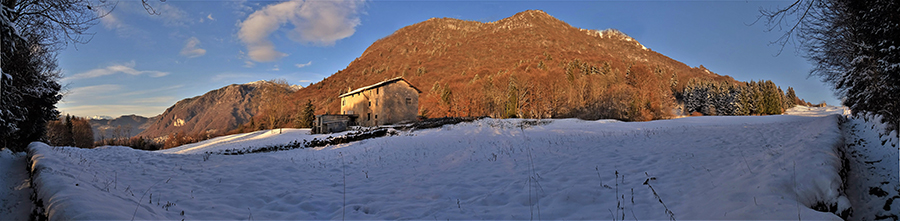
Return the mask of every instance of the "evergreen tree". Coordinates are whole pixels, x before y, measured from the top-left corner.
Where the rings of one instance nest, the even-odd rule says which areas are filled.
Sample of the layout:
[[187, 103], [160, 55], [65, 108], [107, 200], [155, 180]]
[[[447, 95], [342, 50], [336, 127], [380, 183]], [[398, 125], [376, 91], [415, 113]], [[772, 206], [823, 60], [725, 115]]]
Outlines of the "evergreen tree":
[[311, 100], [307, 100], [307, 102], [304, 106], [298, 118], [298, 123], [300, 128], [311, 128], [315, 119], [315, 115], [314, 114], [315, 108], [313, 104], [312, 105]]
[[798, 105], [802, 105], [799, 98], [797, 97], [793, 88], [792, 87], [788, 87], [788, 89], [786, 93], [786, 99], [790, 105], [788, 106], [792, 107]]

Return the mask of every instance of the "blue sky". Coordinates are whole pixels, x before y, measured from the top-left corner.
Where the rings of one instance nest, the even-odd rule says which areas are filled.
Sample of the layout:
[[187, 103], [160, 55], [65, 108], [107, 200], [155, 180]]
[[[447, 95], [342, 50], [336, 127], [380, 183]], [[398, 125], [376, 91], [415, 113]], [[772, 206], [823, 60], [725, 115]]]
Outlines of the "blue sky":
[[622, 31], [651, 49], [693, 67], [702, 65], [714, 72], [743, 81], [756, 80], [771, 80], [783, 88], [794, 87], [799, 97], [815, 103], [825, 101], [830, 104], [839, 104], [830, 89], [816, 78], [806, 78], [811, 65], [789, 45], [777, 56], [781, 46], [768, 44], [780, 36], [781, 32], [765, 32], [766, 28], [760, 24], [752, 25], [760, 8], [772, 8], [788, 5], [793, 1], [329, 1], [241, 1], [201, 0], [160, 2], [151, 0], [151, 5], [160, 15], [149, 15], [138, 1], [119, 1], [114, 10], [89, 31], [95, 33], [89, 44], [70, 45], [59, 56], [60, 67], [63, 71], [67, 94], [58, 106], [62, 112], [80, 116], [137, 114], [148, 117], [158, 115], [179, 100], [196, 96], [227, 85], [282, 78], [293, 84], [306, 85], [319, 81], [344, 68], [376, 40], [387, 36], [400, 28], [435, 17], [445, 17], [486, 22], [495, 21], [525, 10], [539, 9], [575, 27], [600, 30], [614, 28]]

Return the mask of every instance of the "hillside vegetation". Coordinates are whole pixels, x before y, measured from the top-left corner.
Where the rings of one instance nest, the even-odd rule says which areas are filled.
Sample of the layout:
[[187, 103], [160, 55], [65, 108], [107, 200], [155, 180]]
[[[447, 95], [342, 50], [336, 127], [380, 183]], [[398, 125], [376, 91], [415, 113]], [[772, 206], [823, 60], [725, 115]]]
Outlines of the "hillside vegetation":
[[294, 94], [294, 100], [312, 100], [318, 114], [339, 112], [339, 94], [393, 77], [403, 77], [424, 91], [420, 96], [420, 114], [427, 117], [462, 116], [476, 116], [538, 118], [553, 118], [612, 119], [639, 121], [670, 118], [680, 112], [675, 106], [689, 82], [719, 82], [733, 84], [741, 83], [728, 76], [721, 76], [702, 67], [691, 67], [646, 48], [634, 39], [616, 30], [586, 30], [573, 27], [541, 11], [526, 11], [498, 21], [485, 23], [447, 18], [435, 18], [405, 27], [374, 43], [345, 69]]

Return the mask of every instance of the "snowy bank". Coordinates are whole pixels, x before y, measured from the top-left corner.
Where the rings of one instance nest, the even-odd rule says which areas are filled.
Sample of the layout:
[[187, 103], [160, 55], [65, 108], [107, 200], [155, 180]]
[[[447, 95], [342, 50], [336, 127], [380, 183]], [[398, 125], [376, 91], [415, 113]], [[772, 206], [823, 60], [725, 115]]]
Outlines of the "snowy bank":
[[850, 220], [897, 220], [900, 213], [900, 147], [896, 131], [886, 131], [887, 126], [881, 120], [881, 116], [869, 114], [860, 113], [856, 115], [849, 115], [843, 124], [846, 141], [845, 151], [849, 162], [847, 192], [854, 207], [854, 212]]
[[314, 138], [300, 130], [286, 130], [282, 133], [258, 132], [214, 139], [165, 151], [150, 152], [121, 147], [82, 149], [33, 143], [29, 148], [38, 195], [51, 219], [255, 219], [650, 219], [786, 219], [841, 220], [836, 214], [810, 209], [816, 207], [848, 208], [847, 198], [841, 196], [840, 161], [836, 150], [842, 144], [837, 115], [814, 117], [784, 115], [756, 117], [693, 117], [670, 120], [632, 123], [567, 119], [540, 121], [486, 119], [334, 146], [231, 156], [201, 154], [208, 151], [281, 143]]
[[26, 154], [22, 152], [15, 153], [5, 148], [0, 148], [0, 177], [3, 177], [0, 180], [0, 220], [27, 220], [32, 210], [33, 204], [29, 198], [33, 192], [32, 188], [29, 184], [28, 173], [26, 169]]

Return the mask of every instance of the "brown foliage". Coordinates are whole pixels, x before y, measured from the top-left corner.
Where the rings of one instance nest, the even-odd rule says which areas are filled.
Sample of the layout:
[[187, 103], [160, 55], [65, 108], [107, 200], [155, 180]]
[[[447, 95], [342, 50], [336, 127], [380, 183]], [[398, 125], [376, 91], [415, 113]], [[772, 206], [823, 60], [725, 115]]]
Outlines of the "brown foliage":
[[209, 134], [205, 132], [199, 133], [186, 135], [183, 133], [172, 133], [167, 136], [164, 142], [162, 149], [168, 149], [179, 146], [198, 142], [210, 139], [211, 138], [216, 137], [216, 135]]
[[392, 34], [373, 43], [363, 54], [344, 69], [321, 81], [298, 91], [291, 96], [292, 102], [311, 100], [316, 108], [316, 114], [339, 113], [339, 95], [347, 91], [391, 78], [401, 76], [424, 91], [420, 96], [420, 113], [427, 113], [428, 117], [461, 116], [475, 116], [541, 118], [577, 117], [587, 119], [610, 118], [624, 120], [645, 120], [671, 118], [675, 99], [674, 93], [682, 91], [686, 82], [695, 78], [719, 81], [734, 81], [731, 77], [718, 75], [701, 66], [694, 68], [643, 47], [636, 41], [616, 30], [598, 31], [575, 28], [540, 11], [525, 11], [506, 19], [486, 23], [448, 18], [432, 19], [402, 28]]
[[124, 138], [115, 138], [105, 139], [95, 142], [95, 146], [109, 146], [107, 145], [116, 146], [125, 146], [130, 147], [134, 149], [146, 150], [150, 151], [162, 149], [163, 145], [164, 144], [156, 140], [150, 139], [145, 138], [141, 136], [134, 136], [136, 137]]
[[92, 129], [88, 120], [84, 118], [67, 116], [47, 123], [47, 130], [44, 137], [51, 146], [71, 146], [83, 148], [91, 148], [94, 146], [93, 133]]

